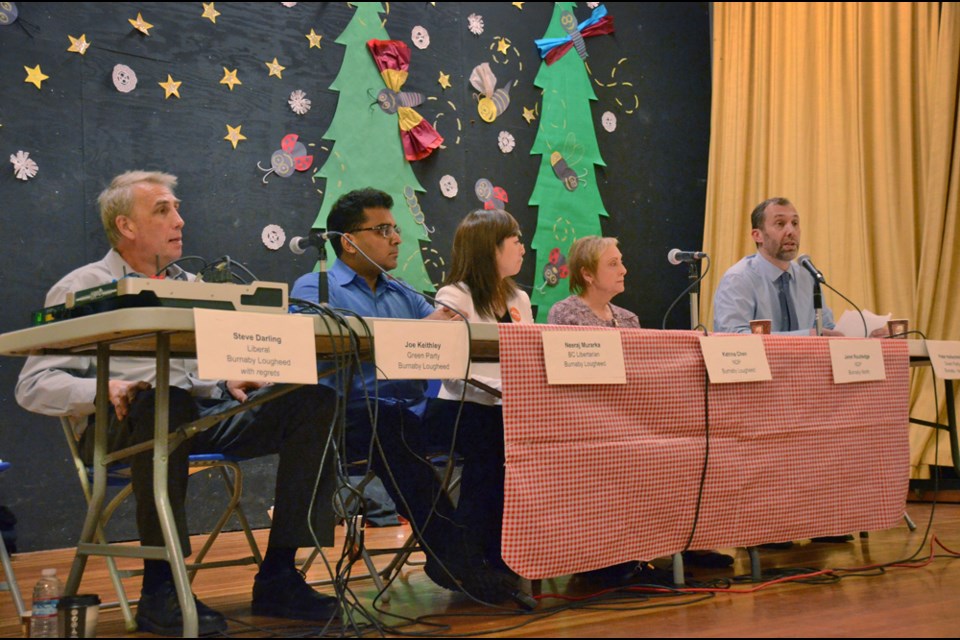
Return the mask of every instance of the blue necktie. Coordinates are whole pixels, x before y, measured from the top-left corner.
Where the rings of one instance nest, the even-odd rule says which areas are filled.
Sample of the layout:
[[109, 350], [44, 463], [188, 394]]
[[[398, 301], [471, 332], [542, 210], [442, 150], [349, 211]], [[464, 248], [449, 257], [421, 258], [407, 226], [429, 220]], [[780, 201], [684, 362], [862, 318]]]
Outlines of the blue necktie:
[[777, 280], [781, 317], [781, 331], [790, 331], [799, 329], [796, 311], [793, 302], [789, 287], [791, 276], [789, 272], [784, 272]]

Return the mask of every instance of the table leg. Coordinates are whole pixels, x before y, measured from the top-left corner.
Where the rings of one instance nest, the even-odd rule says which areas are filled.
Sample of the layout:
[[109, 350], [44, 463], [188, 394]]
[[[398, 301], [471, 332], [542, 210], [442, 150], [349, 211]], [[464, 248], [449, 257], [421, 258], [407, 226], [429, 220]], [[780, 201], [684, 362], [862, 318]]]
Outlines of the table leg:
[[170, 565], [181, 608], [183, 624], [183, 637], [198, 637], [198, 623], [196, 607], [186, 569], [182, 550], [168, 495], [169, 424], [169, 368], [170, 350], [169, 335], [158, 332], [156, 351], [156, 386], [154, 444], [153, 452], [154, 460], [154, 489], [157, 512], [166, 547], [166, 557]]
[[64, 595], [76, 595], [84, 572], [88, 554], [83, 549], [94, 541], [101, 516], [106, 491], [107, 469], [104, 459], [107, 454], [107, 430], [110, 406], [109, 393], [109, 376], [110, 350], [108, 344], [102, 343], [97, 346], [97, 389], [95, 403], [94, 446], [93, 463], [94, 477], [88, 509], [77, 550], [65, 588]]
[[948, 431], [950, 438], [951, 450], [954, 469], [957, 474], [960, 475], [960, 448], [958, 448], [958, 438], [956, 412], [953, 380], [945, 378], [944, 383], [946, 398], [945, 397]]

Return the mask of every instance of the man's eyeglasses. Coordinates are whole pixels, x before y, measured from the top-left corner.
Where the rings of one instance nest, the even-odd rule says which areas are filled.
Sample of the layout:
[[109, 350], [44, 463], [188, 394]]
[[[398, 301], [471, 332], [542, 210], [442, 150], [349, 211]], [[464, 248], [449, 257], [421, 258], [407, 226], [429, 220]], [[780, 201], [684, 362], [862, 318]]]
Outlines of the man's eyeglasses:
[[385, 224], [374, 226], [375, 227], [353, 229], [352, 233], [363, 231], [374, 231], [380, 234], [384, 238], [390, 238], [392, 234], [401, 235], [401, 230], [397, 225]]

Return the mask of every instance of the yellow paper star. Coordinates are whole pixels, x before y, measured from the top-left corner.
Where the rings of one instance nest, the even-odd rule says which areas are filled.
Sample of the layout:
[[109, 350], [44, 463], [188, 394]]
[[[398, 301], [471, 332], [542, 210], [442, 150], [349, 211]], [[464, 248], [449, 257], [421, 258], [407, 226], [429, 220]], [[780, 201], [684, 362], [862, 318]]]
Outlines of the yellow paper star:
[[166, 82], [157, 83], [165, 90], [165, 99], [168, 99], [172, 95], [180, 99], [179, 88], [183, 81], [174, 81], [169, 73]]
[[507, 54], [510, 46], [510, 42], [505, 38], [500, 38], [498, 42], [497, 46], [499, 53], [503, 54]]
[[309, 48], [322, 48], [320, 44], [321, 38], [322, 40], [322, 35], [316, 34], [313, 28], [311, 32], [305, 36], [309, 41]]
[[67, 36], [71, 42], [70, 47], [66, 50], [69, 52], [75, 52], [83, 55], [91, 43], [85, 40], [85, 34], [82, 34], [78, 39], [70, 35]]
[[218, 16], [222, 14], [215, 10], [214, 2], [209, 3], [203, 3], [204, 10], [201, 17], [208, 19], [215, 24], [217, 15]]
[[536, 118], [534, 110], [523, 107], [523, 117], [529, 125]]
[[282, 79], [282, 71], [286, 69], [279, 64], [276, 57], [275, 57], [272, 62], [265, 62], [264, 64], [268, 67], [269, 71], [268, 77], [271, 76], [275, 76]]
[[243, 83], [237, 78], [237, 70], [230, 71], [224, 66], [224, 77], [220, 80], [220, 84], [227, 84], [232, 92], [235, 85], [239, 85]]
[[42, 73], [39, 63], [34, 69], [24, 66], [25, 71], [27, 71], [27, 76], [25, 82], [34, 84], [38, 90], [41, 89], [41, 83], [50, 77]]
[[522, 11], [524, 2], [512, 2], [511, 4], [517, 8], [517, 9]]
[[233, 149], [236, 149], [239, 141], [248, 139], [240, 131], [243, 125], [239, 125], [236, 127], [231, 127], [230, 125], [226, 125], [228, 133], [223, 139], [230, 141], [233, 146]]
[[154, 25], [150, 24], [143, 19], [141, 13], [138, 12], [137, 18], [136, 20], [128, 19], [128, 21], [135, 29], [139, 31], [145, 35], [149, 36], [149, 29], [153, 28]]
[[450, 78], [449, 74], [446, 74], [440, 71], [438, 82], [444, 90], [451, 87]]

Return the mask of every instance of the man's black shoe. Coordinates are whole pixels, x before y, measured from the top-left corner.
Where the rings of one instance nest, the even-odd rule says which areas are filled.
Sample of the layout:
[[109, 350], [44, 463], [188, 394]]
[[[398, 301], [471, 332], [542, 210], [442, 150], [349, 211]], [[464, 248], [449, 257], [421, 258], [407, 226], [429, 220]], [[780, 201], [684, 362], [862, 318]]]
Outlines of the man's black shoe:
[[439, 586], [452, 591], [460, 591], [486, 603], [497, 604], [512, 601], [527, 609], [534, 609], [538, 604], [518, 588], [516, 575], [503, 564], [503, 569], [497, 568], [477, 552], [466, 556], [451, 556], [445, 559], [442, 567], [439, 560], [429, 555], [424, 570], [428, 577]]
[[513, 602], [528, 610], [532, 610], [537, 606], [537, 602], [519, 588], [514, 573], [499, 570], [491, 565], [484, 558], [478, 561], [474, 558], [470, 563], [468, 572], [463, 576], [461, 581], [463, 590], [471, 596], [488, 604], [502, 604], [506, 602]]
[[849, 535], [827, 536], [816, 537], [811, 539], [812, 542], [825, 543], [844, 543], [849, 542], [854, 540], [853, 535]]
[[734, 557], [713, 551], [703, 550], [694, 551], [689, 550], [683, 552], [682, 555], [685, 565], [707, 568], [726, 568], [734, 565]]
[[674, 587], [672, 569], [660, 569], [651, 564], [643, 562], [631, 561], [595, 570], [574, 574], [578, 579], [586, 581], [594, 586], [606, 589], [613, 589], [637, 585], [658, 585]]
[[287, 570], [272, 576], [264, 577], [259, 572], [255, 578], [251, 610], [254, 615], [323, 622], [339, 616], [339, 602], [337, 598], [319, 593], [307, 585], [303, 575], [292, 567]]
[[[138, 630], [164, 636], [183, 636], [183, 624], [181, 610], [175, 587], [172, 582], [165, 582], [158, 588], [149, 593], [143, 591], [137, 608], [136, 619]], [[223, 615], [205, 605], [194, 596], [197, 611], [199, 636], [226, 632], [227, 622]]]
[[441, 561], [428, 553], [426, 562], [424, 566], [424, 571], [429, 578], [436, 584], [445, 589], [453, 591], [460, 591], [460, 586], [455, 577], [458, 571], [462, 571], [462, 567], [452, 567], [445, 564], [441, 567]]
[[639, 571], [635, 575], [633, 583], [640, 585], [649, 585], [670, 587], [672, 588], [677, 586], [674, 580], [673, 569], [660, 569], [649, 563], [641, 563]]
[[792, 541], [784, 541], [786, 542], [767, 543], [761, 544], [759, 548], [779, 550], [784, 550], [792, 548], [794, 544]]
[[587, 581], [596, 585], [609, 588], [622, 586], [632, 582], [641, 568], [639, 561], [630, 561], [594, 570], [576, 573], [576, 578]]

